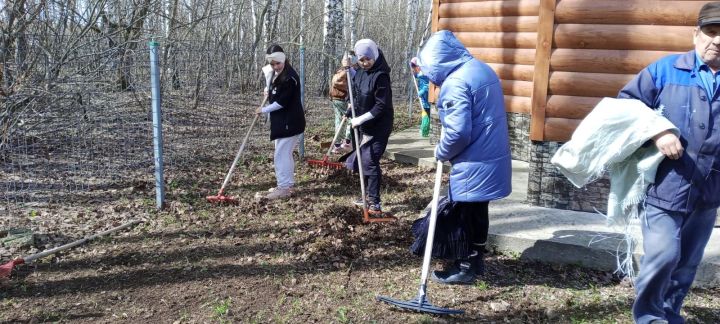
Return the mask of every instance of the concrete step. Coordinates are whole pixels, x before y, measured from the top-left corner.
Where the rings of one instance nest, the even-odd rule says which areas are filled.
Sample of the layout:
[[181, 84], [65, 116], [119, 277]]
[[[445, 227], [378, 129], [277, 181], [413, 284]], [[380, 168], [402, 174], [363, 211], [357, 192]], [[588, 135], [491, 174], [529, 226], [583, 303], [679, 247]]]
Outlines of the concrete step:
[[[527, 162], [513, 161], [513, 193], [508, 197], [490, 203], [490, 219], [489, 244], [499, 251], [530, 260], [552, 263], [581, 265], [590, 268], [609, 271], [617, 270], [617, 254], [623, 255], [626, 250], [623, 229], [607, 226], [604, 216], [598, 213], [591, 213], [545, 208], [526, 204], [526, 196], [529, 170]], [[384, 156], [398, 162], [433, 168], [435, 167], [434, 148], [426, 137], [421, 139], [414, 128], [392, 134]], [[696, 276], [695, 285], [706, 287], [720, 287], [720, 228], [715, 228]], [[641, 241], [636, 245], [633, 257], [637, 265], [642, 254]], [[640, 238], [639, 229], [636, 225], [630, 229]], [[445, 169], [450, 170], [447, 163]]]

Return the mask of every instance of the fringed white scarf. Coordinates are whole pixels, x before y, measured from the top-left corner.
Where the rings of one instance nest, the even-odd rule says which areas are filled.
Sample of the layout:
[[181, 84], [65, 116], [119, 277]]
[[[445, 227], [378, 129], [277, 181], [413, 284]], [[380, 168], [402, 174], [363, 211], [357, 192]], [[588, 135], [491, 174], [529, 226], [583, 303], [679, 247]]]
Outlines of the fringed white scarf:
[[560, 147], [553, 157], [551, 161], [572, 184], [579, 188], [601, 177], [606, 170], [610, 172], [610, 191], [608, 201], [607, 216], [608, 226], [624, 226], [624, 260], [620, 260], [622, 244], [618, 245], [618, 270], [634, 279], [633, 253], [639, 234], [629, 226], [640, 219], [639, 206], [645, 200], [647, 187], [654, 181], [657, 168], [664, 157], [653, 144], [642, 146], [660, 132], [670, 130], [679, 136], [679, 130], [668, 120], [662, 116], [663, 108], [652, 110], [639, 100], [627, 99], [604, 98], [581, 123], [573, 134], [571, 140]]

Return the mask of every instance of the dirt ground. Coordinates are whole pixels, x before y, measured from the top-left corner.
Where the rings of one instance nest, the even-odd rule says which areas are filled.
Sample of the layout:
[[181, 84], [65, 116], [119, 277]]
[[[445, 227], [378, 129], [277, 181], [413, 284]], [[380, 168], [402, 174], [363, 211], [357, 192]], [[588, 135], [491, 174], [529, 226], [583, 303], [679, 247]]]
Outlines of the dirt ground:
[[[29, 265], [18, 266], [10, 279], [0, 283], [0, 321], [6, 323], [76, 322], [177, 323], [429, 323], [433, 322], [506, 323], [631, 323], [630, 307], [634, 293], [631, 287], [611, 273], [525, 261], [514, 255], [490, 254], [487, 259], [487, 273], [474, 286], [443, 286], [430, 282], [429, 299], [435, 305], [466, 310], [464, 315], [442, 317], [403, 311], [375, 301], [377, 294], [408, 300], [417, 294], [421, 260], [407, 251], [412, 241], [410, 226], [431, 198], [433, 170], [383, 161], [385, 178], [382, 189], [384, 208], [399, 218], [395, 223], [361, 225], [361, 211], [350, 203], [360, 190], [357, 178], [342, 171], [326, 175], [298, 161], [296, 196], [277, 203], [255, 201], [253, 193], [273, 187], [272, 149], [265, 129], [254, 140], [228, 191], [241, 199], [239, 206], [217, 206], [206, 203], [204, 196], [215, 194], [233, 154], [229, 148], [223, 163], [209, 162], [192, 170], [176, 170], [167, 174], [167, 209], [154, 211], [154, 187], [140, 184], [113, 190], [114, 200], [93, 204], [68, 202], [39, 209], [24, 209], [18, 217], [0, 226], [27, 226], [40, 233], [32, 249], [4, 250], [2, 260], [55, 246], [133, 219], [146, 220], [135, 228]], [[683, 309], [690, 323], [720, 323], [720, 289], [692, 289]], [[319, 142], [328, 137], [331, 121], [310, 123], [305, 136], [309, 157], [320, 158]], [[399, 128], [410, 124], [397, 123]]]

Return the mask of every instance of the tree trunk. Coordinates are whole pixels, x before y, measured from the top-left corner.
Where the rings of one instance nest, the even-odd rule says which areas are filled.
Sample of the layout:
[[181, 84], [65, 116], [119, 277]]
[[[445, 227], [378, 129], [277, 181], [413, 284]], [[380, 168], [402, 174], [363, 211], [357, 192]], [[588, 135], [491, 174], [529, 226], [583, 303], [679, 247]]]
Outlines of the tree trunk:
[[[326, 80], [329, 79], [330, 71], [330, 58], [335, 58], [337, 53], [337, 44], [341, 38], [340, 35], [342, 31], [341, 27], [342, 21], [342, 0], [325, 0], [323, 42], [323, 49], [322, 80]], [[322, 96], [326, 96], [328, 92], [328, 87], [322, 87], [320, 94]], [[337, 64], [334, 61], [333, 64]]]
[[356, 19], [357, 21], [357, 9], [358, 9], [356, 0], [350, 0], [350, 12], [349, 10], [350, 16], [349, 20], [350, 30], [350, 42], [349, 47], [355, 46], [354, 45], [357, 40]]
[[[412, 77], [411, 77], [409, 72], [408, 63], [414, 55], [413, 49], [416, 31], [417, 33], [418, 0], [407, 0], [406, 22], [407, 42], [405, 48], [405, 59], [402, 65], [403, 69], [402, 75], [406, 81], [407, 79], [405, 90], [408, 95], [407, 97], [408, 107], [412, 107], [413, 100], [415, 96], [414, 92], [415, 90]], [[408, 108], [408, 114], [411, 115], [412, 109]]]
[[171, 86], [173, 90], [180, 90], [180, 82], [177, 67], [177, 51], [174, 42], [174, 31], [176, 23], [176, 19], [178, 10], [178, 0], [167, 0], [166, 13], [169, 13], [168, 17], [164, 26], [166, 39], [163, 57], [161, 64], [167, 67], [165, 74], [169, 74], [171, 77]]
[[263, 21], [264, 25], [264, 36], [265, 34], [264, 43], [264, 48], [268, 47], [274, 39], [273, 31], [273, 24], [278, 14], [277, 9], [277, 5], [279, 0], [269, 0], [266, 4], [266, 10], [267, 14], [265, 16]]

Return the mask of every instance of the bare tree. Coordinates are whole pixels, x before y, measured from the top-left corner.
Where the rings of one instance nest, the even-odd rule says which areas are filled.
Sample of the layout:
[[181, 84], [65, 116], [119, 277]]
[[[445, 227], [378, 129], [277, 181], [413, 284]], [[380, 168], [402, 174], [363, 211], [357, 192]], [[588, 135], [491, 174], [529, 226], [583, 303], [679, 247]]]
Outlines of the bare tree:
[[[343, 15], [342, 6], [342, 0], [325, 0], [323, 40], [323, 53], [324, 53], [322, 69], [322, 79], [327, 80], [331, 72], [330, 69], [330, 58], [335, 58], [337, 53], [337, 46], [340, 40], [341, 40]], [[320, 95], [325, 96], [328, 90], [327, 88], [322, 88]]]
[[[408, 93], [407, 99], [409, 104], [413, 100], [414, 96], [412, 92], [414, 89], [413, 80], [409, 74], [409, 70], [407, 67], [407, 63], [414, 55], [413, 50], [414, 44], [414, 40], [418, 38], [416, 36], [417, 30], [418, 8], [418, 0], [407, 0], [406, 20], [407, 42], [405, 48], [405, 58], [402, 71], [403, 71], [402, 75], [407, 79], [405, 91]], [[407, 112], [411, 113], [410, 108]]]

